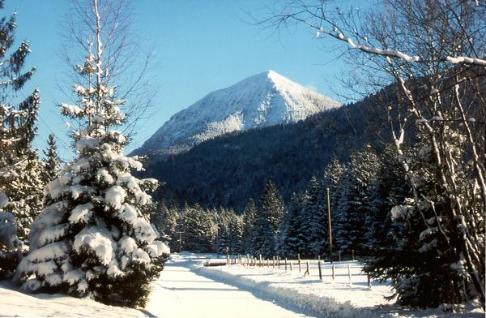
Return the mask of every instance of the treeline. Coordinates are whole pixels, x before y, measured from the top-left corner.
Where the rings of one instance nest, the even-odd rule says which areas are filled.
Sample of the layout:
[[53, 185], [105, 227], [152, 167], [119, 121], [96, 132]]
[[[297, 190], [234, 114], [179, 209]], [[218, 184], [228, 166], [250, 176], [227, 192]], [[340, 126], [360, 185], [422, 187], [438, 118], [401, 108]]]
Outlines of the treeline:
[[187, 250], [195, 252], [214, 252], [236, 254], [249, 254], [257, 256], [270, 257], [277, 255], [284, 257], [295, 257], [299, 254], [304, 257], [329, 256], [329, 247], [327, 189], [329, 189], [334, 252], [349, 253], [353, 250], [362, 255], [370, 255], [382, 248], [395, 235], [394, 224], [390, 212], [393, 206], [401, 204], [410, 193], [399, 164], [396, 160], [392, 149], [388, 148], [379, 155], [369, 146], [351, 155], [349, 162], [343, 163], [336, 159], [332, 160], [321, 174], [310, 178], [303, 192], [293, 194], [291, 200], [285, 205], [276, 186], [270, 181], [265, 184], [264, 189], [259, 198], [249, 200], [242, 214], [238, 215], [231, 209], [222, 208], [214, 209], [204, 209], [199, 205], [168, 208], [164, 203], [160, 204], [158, 212], [153, 215], [152, 221], [159, 231], [172, 238], [171, 245], [172, 250]]

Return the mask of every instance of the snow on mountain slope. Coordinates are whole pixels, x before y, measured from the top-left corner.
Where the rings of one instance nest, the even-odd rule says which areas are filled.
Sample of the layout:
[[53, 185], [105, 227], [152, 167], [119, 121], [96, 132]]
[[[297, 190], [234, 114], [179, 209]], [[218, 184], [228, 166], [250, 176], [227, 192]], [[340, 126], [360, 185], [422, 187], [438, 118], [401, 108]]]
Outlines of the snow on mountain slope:
[[319, 94], [292, 81], [273, 71], [266, 71], [243, 80], [230, 87], [212, 92], [189, 107], [175, 114], [151, 137], [134, 153], [141, 154], [147, 154], [155, 151], [170, 152], [177, 152], [186, 150], [197, 144], [226, 133], [280, 124], [296, 122], [316, 113], [340, 106], [338, 103], [327, 97]]

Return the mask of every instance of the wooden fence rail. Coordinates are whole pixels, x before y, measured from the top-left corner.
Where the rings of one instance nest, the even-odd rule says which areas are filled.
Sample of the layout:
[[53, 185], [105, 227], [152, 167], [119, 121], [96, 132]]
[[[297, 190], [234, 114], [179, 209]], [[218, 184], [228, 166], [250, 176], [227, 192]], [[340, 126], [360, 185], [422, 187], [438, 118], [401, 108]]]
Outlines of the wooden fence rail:
[[286, 273], [293, 273], [294, 268], [298, 268], [299, 276], [302, 272], [302, 262], [304, 262], [305, 270], [302, 277], [318, 277], [320, 281], [325, 281], [326, 273], [331, 281], [336, 281], [336, 276], [347, 277], [347, 283], [351, 286], [353, 282], [353, 276], [367, 276], [367, 286], [370, 290], [372, 284], [370, 276], [362, 272], [362, 266], [356, 259], [355, 261], [353, 252], [353, 259], [345, 261], [331, 262], [319, 259], [315, 260], [302, 260], [299, 254], [296, 260], [286, 258], [282, 259], [278, 256], [274, 256], [270, 258], [264, 258], [261, 254], [256, 257], [248, 255], [238, 255], [234, 256], [226, 255], [226, 259], [205, 263], [205, 266], [219, 266], [223, 265], [230, 266], [237, 265], [249, 268], [266, 268], [273, 271], [278, 270], [282, 270]]

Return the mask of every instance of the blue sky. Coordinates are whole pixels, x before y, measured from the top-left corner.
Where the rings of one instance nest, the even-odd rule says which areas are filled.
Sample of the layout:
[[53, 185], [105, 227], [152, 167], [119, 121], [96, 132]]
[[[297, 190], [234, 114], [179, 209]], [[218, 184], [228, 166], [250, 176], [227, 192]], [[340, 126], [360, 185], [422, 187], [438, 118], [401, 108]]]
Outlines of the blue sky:
[[[268, 0], [209, 0], [205, 1], [191, 0], [178, 1], [166, 0], [138, 0], [132, 2], [134, 11], [133, 28], [143, 46], [153, 49], [155, 54], [151, 74], [158, 92], [149, 118], [144, 121], [129, 150], [139, 146], [165, 122], [171, 115], [193, 103], [211, 91], [229, 86], [246, 77], [271, 69], [297, 82], [343, 102], [335, 93], [340, 91], [339, 77], [347, 68], [338, 57], [339, 45], [315, 39], [313, 30], [295, 27], [279, 31], [261, 28], [251, 23], [250, 15], [262, 16], [275, 2]], [[36, 66], [38, 70], [26, 89], [40, 88], [42, 101], [39, 124], [39, 135], [35, 141], [36, 148], [43, 148], [48, 134], [53, 131], [58, 138], [60, 152], [64, 158], [71, 158], [65, 121], [59, 116], [57, 106], [60, 102], [69, 101], [59, 88], [62, 84], [69, 67], [62, 61], [62, 22], [69, 10], [69, 0], [30, 1], [26, 0], [8, 0], [3, 15], [16, 11], [18, 24], [17, 40], [26, 39], [31, 42], [32, 53], [27, 64]]]

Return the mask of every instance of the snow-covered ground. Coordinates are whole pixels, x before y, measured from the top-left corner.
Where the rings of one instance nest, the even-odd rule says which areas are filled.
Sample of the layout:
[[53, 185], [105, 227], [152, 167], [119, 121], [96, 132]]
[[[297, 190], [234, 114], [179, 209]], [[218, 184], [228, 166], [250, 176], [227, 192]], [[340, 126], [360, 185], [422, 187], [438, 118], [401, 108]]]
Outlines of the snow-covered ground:
[[[301, 263], [301, 272], [294, 261], [291, 272], [289, 264], [286, 271], [284, 266], [276, 267], [271, 266], [253, 267], [238, 265], [206, 267], [200, 262], [199, 267], [192, 269], [200, 274], [213, 279], [226, 282], [242, 289], [251, 290], [268, 299], [273, 299], [281, 303], [289, 303], [309, 314], [321, 317], [472, 317], [484, 317], [484, 311], [471, 306], [463, 313], [447, 313], [439, 309], [413, 311], [394, 305], [392, 301], [387, 301], [384, 297], [392, 295], [392, 288], [386, 283], [371, 282], [371, 288], [368, 287], [367, 276], [361, 272], [361, 267], [357, 261], [342, 262], [335, 264], [335, 280], [332, 279], [331, 263], [324, 263], [322, 267], [323, 281], [320, 280], [318, 275], [317, 260], [310, 261], [310, 275], [304, 275], [306, 268], [306, 263], [304, 259]], [[348, 265], [351, 273], [351, 284], [348, 269]], [[218, 262], [214, 258], [208, 262]]]
[[135, 317], [147, 317], [144, 313], [138, 310], [104, 305], [98, 302], [88, 299], [80, 299], [62, 295], [38, 294], [26, 294], [14, 289], [10, 284], [2, 283], [0, 286], [0, 317], [27, 317], [31, 318], [38, 317], [61, 317], [65, 318], [84, 317], [90, 317], [117, 318], [126, 317], [130, 318]]
[[[239, 265], [208, 267], [203, 266], [205, 262], [216, 260], [217, 256], [185, 253], [180, 255], [174, 254], [158, 280], [152, 284], [152, 292], [146, 308], [141, 310], [108, 306], [88, 299], [79, 299], [61, 295], [25, 294], [17, 290], [7, 283], [0, 284], [0, 317], [173, 317], [182, 318], [255, 317], [287, 318], [294, 317], [477, 317], [484, 317], [484, 312], [478, 309], [469, 310], [465, 313], [458, 314], [444, 313], [439, 310], [413, 311], [399, 308], [387, 302], [383, 297], [392, 293], [388, 284], [372, 283], [371, 289], [368, 288], [366, 276], [361, 274], [359, 264], [355, 262], [344, 262], [336, 266], [336, 278], [332, 281], [329, 263], [323, 267], [323, 281], [319, 280], [317, 268], [311, 262], [310, 275], [303, 276], [306, 266], [303, 260], [300, 273], [295, 263], [290, 273], [290, 266], [277, 268], [270, 267], [250, 268]], [[352, 284], [349, 285], [348, 264], [351, 268]]]

